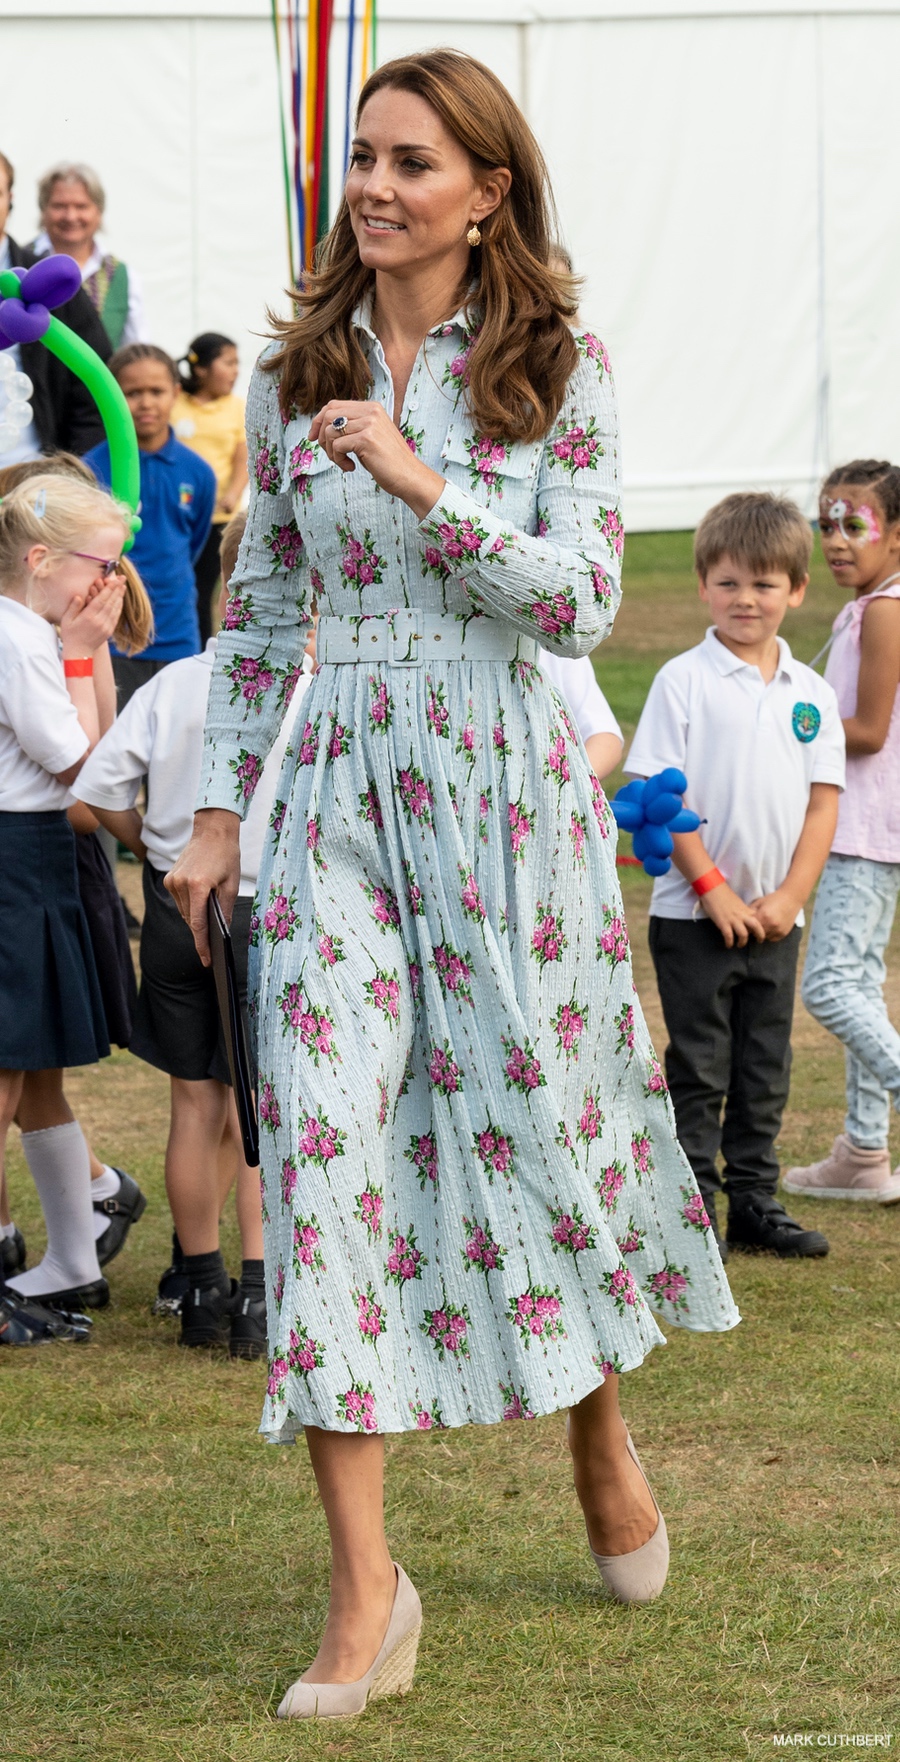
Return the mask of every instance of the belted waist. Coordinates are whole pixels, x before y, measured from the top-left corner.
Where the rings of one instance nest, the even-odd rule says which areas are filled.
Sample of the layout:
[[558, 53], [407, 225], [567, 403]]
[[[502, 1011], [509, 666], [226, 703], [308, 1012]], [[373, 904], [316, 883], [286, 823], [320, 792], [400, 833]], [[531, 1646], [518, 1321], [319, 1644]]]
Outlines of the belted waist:
[[410, 667], [436, 661], [510, 661], [518, 659], [535, 664], [538, 659], [538, 642], [496, 619], [475, 615], [460, 616], [450, 613], [427, 612], [417, 608], [401, 608], [376, 615], [320, 616], [316, 634], [316, 652], [318, 664], [382, 662], [389, 665]]

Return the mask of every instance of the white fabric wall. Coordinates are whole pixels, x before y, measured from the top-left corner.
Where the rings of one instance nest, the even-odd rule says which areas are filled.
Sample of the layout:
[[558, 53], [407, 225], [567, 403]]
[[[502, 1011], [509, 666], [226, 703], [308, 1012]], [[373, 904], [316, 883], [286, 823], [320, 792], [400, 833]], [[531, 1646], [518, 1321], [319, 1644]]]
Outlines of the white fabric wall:
[[[900, 145], [893, 112], [900, 15], [861, 10], [860, 0], [795, 0], [788, 15], [766, 0], [729, 15], [730, 0], [694, 0], [694, 16], [676, 15], [677, 0], [544, 0], [382, 0], [378, 59], [448, 40], [487, 61], [521, 101], [549, 157], [565, 236], [586, 279], [583, 310], [613, 354], [622, 411], [626, 517], [631, 529], [691, 525], [710, 502], [733, 487], [786, 488], [812, 508], [817, 477], [828, 463], [857, 454], [900, 454], [900, 352], [894, 346], [900, 249], [896, 214]], [[24, 243], [36, 230], [34, 191], [38, 174], [57, 157], [83, 158], [97, 166], [108, 188], [108, 241], [141, 272], [154, 338], [178, 355], [198, 329], [235, 334], [247, 369], [264, 330], [266, 303], [281, 307], [287, 271], [273, 43], [265, 0], [0, 0], [0, 64], [4, 70], [0, 145], [17, 167], [16, 203], [10, 230]], [[344, 34], [339, 22], [333, 49], [333, 164], [342, 138]]]

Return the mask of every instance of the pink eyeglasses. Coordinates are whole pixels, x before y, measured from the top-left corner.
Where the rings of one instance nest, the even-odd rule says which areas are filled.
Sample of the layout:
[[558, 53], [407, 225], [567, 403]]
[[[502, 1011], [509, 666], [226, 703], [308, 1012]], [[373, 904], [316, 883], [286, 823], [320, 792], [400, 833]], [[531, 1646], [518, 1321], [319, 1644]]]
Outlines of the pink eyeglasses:
[[103, 580], [107, 580], [118, 570], [122, 560], [121, 556], [113, 559], [100, 558], [88, 553], [83, 553], [76, 551], [68, 553], [83, 560], [90, 560], [100, 565]]

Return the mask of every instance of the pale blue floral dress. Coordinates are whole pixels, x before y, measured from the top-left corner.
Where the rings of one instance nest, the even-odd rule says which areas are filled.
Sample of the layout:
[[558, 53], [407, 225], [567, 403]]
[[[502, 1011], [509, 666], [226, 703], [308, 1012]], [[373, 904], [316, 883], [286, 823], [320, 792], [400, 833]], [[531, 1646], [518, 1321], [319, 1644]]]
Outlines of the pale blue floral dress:
[[[350, 1431], [425, 1429], [543, 1414], [579, 1401], [611, 1370], [630, 1370], [662, 1336], [651, 1311], [687, 1329], [727, 1330], [738, 1318], [692, 1175], [675, 1139], [672, 1111], [635, 993], [616, 869], [614, 823], [563, 705], [535, 664], [522, 660], [323, 665], [313, 681], [282, 772], [259, 880], [253, 955], [270, 1347], [264, 1433], [287, 1442], [303, 1424]], [[617, 432], [608, 358], [593, 334], [578, 334], [579, 364], [547, 440], [506, 446], [474, 434], [464, 399], [468, 332], [464, 313], [428, 334], [411, 376], [401, 426], [410, 448], [447, 479], [440, 503], [422, 523], [363, 469], [343, 475], [308, 438], [309, 416], [280, 414], [276, 379], [257, 368], [247, 405], [252, 500], [210, 697], [201, 805], [245, 811], [297, 674], [313, 600], [323, 614], [356, 616], [402, 607], [493, 616], [562, 653], [586, 653], [612, 630], [623, 535], [617, 508]], [[361, 311], [355, 322], [374, 375], [372, 394], [393, 413], [393, 387], [380, 346]]]

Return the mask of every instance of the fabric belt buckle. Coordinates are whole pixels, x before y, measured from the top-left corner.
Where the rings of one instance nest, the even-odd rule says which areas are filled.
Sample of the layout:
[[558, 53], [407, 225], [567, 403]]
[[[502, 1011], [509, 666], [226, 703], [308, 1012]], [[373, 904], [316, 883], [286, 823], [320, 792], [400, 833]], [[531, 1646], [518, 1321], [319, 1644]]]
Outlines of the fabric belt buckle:
[[424, 659], [424, 615], [420, 608], [411, 607], [397, 609], [387, 613], [388, 643], [387, 664], [398, 666], [422, 666]]

